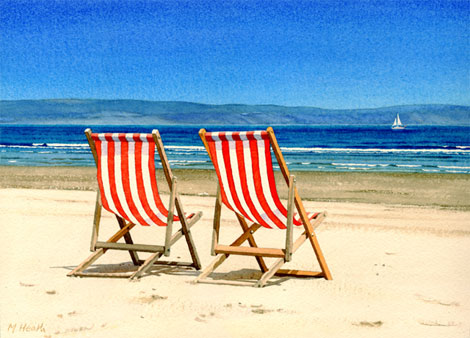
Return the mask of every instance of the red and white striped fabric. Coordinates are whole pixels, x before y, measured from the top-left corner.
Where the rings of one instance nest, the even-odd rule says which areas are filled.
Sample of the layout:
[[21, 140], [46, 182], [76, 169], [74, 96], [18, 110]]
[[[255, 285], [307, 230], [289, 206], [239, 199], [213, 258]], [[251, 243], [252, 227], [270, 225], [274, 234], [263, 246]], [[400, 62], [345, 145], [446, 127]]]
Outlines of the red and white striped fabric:
[[[287, 221], [287, 210], [278, 197], [273, 170], [269, 134], [265, 131], [253, 131], [249, 132], [210, 132], [205, 135], [214, 167], [217, 173], [221, 190], [222, 201], [228, 208], [253, 222], [268, 228], [276, 228], [285, 229]], [[298, 226], [302, 224], [300, 218], [295, 213], [293, 223]], [[315, 218], [318, 213], [308, 213], [309, 220]]]
[[[98, 157], [98, 168], [97, 175], [102, 204], [105, 209], [135, 224], [166, 226], [167, 222], [168, 211], [160, 199], [155, 174], [155, 144], [151, 134], [140, 134], [107, 133], [103, 134], [91, 134], [95, 144]], [[175, 216], [173, 221], [179, 221], [179, 217]]]

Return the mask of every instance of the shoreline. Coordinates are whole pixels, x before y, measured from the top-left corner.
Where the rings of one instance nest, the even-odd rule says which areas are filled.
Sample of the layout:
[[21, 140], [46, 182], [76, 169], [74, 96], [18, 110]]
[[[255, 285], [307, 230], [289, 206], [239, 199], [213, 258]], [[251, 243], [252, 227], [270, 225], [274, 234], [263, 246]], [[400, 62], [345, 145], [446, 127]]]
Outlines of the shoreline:
[[[308, 201], [369, 203], [378, 204], [405, 205], [462, 210], [470, 210], [470, 175], [462, 174], [410, 173], [380, 173], [291, 171], [297, 178], [299, 192], [302, 198]], [[95, 167], [65, 167], [0, 166], [0, 189], [12, 188], [31, 189], [68, 190], [97, 191], [96, 172]], [[178, 178], [180, 194], [198, 196], [215, 196], [216, 190], [216, 176], [214, 170], [204, 169], [174, 169], [173, 173]], [[287, 198], [287, 187], [284, 183], [280, 172], [276, 172], [276, 183], [281, 198]], [[162, 170], [157, 168], [157, 179], [161, 193], [168, 193], [168, 186], [164, 183]]]

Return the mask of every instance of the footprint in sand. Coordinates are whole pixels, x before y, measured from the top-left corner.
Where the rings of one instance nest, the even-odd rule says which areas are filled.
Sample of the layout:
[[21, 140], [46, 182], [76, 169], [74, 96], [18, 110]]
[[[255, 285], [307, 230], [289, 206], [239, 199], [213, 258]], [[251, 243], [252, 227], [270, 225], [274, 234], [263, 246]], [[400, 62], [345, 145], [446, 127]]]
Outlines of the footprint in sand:
[[[198, 317], [195, 318], [195, 320], [199, 322], [203, 322], [205, 323], [208, 316], [204, 314], [199, 314]], [[210, 312], [209, 315], [209, 317], [214, 317], [215, 315], [215, 313], [214, 312]]]
[[418, 320], [419, 325], [430, 326], [444, 327], [459, 326], [460, 324], [461, 323], [449, 322], [441, 322], [436, 320], [434, 321], [422, 320]]
[[445, 306], [460, 306], [460, 304], [458, 302], [442, 301], [435, 299], [423, 296], [423, 295], [416, 294], [415, 296], [420, 300], [427, 303], [440, 305]]
[[369, 322], [371, 321], [362, 321], [358, 323], [354, 323], [352, 324], [356, 326], [367, 327], [376, 327], [374, 328], [380, 327], [384, 324], [383, 323], [382, 321]]
[[142, 303], [151, 303], [155, 301], [161, 300], [165, 300], [169, 297], [165, 296], [161, 296], [156, 294], [145, 297], [139, 297], [138, 300]]

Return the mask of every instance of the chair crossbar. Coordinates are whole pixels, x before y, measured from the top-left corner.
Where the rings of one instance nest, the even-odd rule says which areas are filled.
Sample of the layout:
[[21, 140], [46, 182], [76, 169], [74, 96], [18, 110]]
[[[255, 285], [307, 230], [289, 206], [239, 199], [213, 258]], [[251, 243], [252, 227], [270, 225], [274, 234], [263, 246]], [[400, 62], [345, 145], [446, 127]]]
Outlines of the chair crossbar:
[[324, 273], [320, 271], [307, 271], [303, 270], [285, 269], [280, 269], [274, 274], [277, 276], [285, 276], [306, 277], [324, 277]]
[[153, 245], [137, 244], [112, 243], [108, 242], [99, 242], [99, 240], [96, 244], [96, 248], [102, 248], [120, 250], [129, 250], [143, 252], [164, 252], [165, 248], [164, 246]]
[[131, 272], [124, 273], [114, 272], [109, 273], [89, 272], [85, 273], [83, 272], [78, 272], [74, 274], [74, 276], [81, 277], [110, 278], [129, 278], [131, 277], [133, 273]]
[[209, 284], [223, 285], [236, 286], [245, 286], [243, 287], [249, 286], [253, 286], [253, 282], [247, 281], [230, 280], [222, 279], [205, 279], [201, 281], [197, 281], [200, 283]]
[[223, 245], [219, 245], [215, 247], [215, 251], [218, 255], [219, 253], [226, 254], [233, 254], [249, 256], [272, 257], [285, 257], [285, 250], [281, 249], [270, 248], [248, 247], [239, 247], [241, 246], [236, 247]]
[[[158, 260], [153, 263], [155, 265], [178, 266], [185, 267], [194, 267], [194, 263], [187, 262], [169, 261], [160, 261]], [[139, 260], [139, 263], [142, 264], [146, 261], [143, 260]]]

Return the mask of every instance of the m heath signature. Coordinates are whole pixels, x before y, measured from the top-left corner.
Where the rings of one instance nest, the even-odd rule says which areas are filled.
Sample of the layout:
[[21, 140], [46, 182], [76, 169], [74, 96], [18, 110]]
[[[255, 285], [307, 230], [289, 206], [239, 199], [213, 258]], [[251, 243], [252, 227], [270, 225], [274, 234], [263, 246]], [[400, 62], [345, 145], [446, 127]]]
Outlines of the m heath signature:
[[38, 332], [45, 333], [46, 331], [44, 324], [45, 323], [33, 323], [35, 324], [29, 323], [9, 323], [7, 332], [14, 334], [15, 333], [19, 333]]

